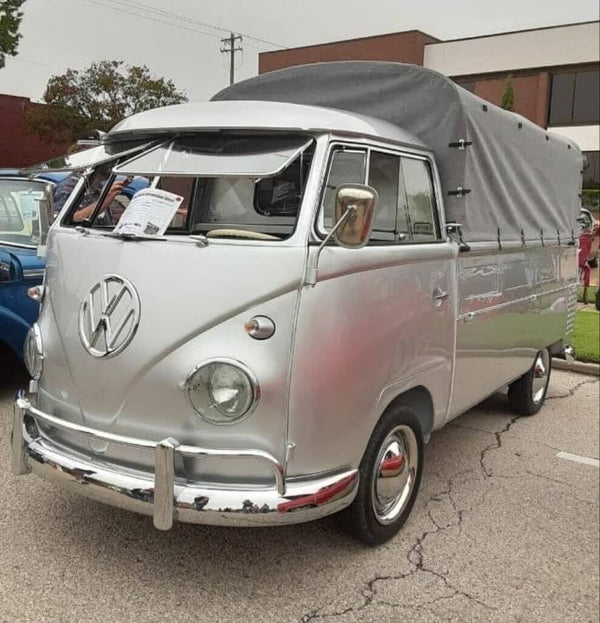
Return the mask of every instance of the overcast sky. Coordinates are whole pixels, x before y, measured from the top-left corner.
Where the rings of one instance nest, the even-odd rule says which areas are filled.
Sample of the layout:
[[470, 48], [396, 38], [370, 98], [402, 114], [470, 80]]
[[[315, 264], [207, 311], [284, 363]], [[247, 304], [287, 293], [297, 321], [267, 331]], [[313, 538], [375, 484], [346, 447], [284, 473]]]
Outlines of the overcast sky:
[[0, 70], [0, 93], [26, 96], [40, 101], [49, 76], [64, 72], [66, 68], [85, 68], [93, 61], [118, 59], [130, 64], [146, 64], [155, 75], [173, 79], [178, 88], [185, 90], [190, 100], [205, 100], [228, 84], [229, 74], [226, 59], [219, 51], [226, 30], [262, 39], [268, 43], [245, 37], [242, 43], [243, 55], [238, 54], [236, 80], [257, 74], [258, 52], [399, 31], [418, 29], [441, 39], [450, 39], [546, 26], [595, 20], [599, 18], [599, 0], [433, 0], [410, 2], [397, 0], [221, 0], [214, 2], [197, 0], [27, 0], [23, 8], [25, 14], [21, 29], [22, 37], [17, 58], [7, 57], [6, 67]]

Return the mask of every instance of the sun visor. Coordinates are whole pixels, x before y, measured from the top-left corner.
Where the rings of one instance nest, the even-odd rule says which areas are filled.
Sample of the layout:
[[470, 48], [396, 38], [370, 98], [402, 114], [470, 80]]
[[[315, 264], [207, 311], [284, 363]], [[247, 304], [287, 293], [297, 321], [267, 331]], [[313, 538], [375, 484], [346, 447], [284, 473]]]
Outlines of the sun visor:
[[206, 177], [267, 177], [276, 175], [283, 170], [292, 162], [311, 144], [312, 139], [301, 138], [249, 137], [217, 142], [206, 142], [193, 137], [183, 137], [157, 147], [131, 159], [114, 168], [115, 174], [136, 175], [160, 175]]
[[135, 141], [119, 142], [102, 144], [97, 146], [70, 154], [63, 155], [35, 165], [23, 169], [22, 171], [27, 174], [52, 171], [57, 172], [78, 170], [97, 165], [110, 161], [117, 157], [125, 156], [154, 146], [156, 142], [146, 142]]

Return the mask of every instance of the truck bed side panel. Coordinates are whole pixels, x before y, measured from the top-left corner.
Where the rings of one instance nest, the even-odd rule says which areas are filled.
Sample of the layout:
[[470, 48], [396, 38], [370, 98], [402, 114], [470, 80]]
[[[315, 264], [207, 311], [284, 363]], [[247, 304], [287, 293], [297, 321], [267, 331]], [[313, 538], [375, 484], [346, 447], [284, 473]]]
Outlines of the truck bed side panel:
[[454, 391], [449, 416], [454, 417], [476, 404], [498, 389], [525, 373], [532, 365], [535, 354], [541, 349], [561, 340], [567, 342], [572, 327], [577, 278], [576, 251], [574, 246], [555, 246], [489, 251], [472, 248], [472, 252], [460, 254], [457, 265], [458, 285], [457, 337]]

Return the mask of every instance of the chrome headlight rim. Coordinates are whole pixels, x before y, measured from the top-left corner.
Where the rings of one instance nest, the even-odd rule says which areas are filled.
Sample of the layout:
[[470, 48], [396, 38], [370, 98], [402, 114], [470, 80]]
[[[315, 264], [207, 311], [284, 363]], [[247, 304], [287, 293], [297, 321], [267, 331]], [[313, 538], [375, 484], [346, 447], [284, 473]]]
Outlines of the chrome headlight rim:
[[[30, 328], [25, 339], [24, 352], [24, 360], [26, 368], [32, 379], [37, 381], [41, 376], [43, 368], [43, 363], [44, 357], [41, 331], [38, 324], [34, 323]], [[29, 347], [32, 342], [35, 349], [35, 362], [30, 361], [30, 352]]]
[[[194, 367], [188, 375], [185, 382], [185, 390], [189, 404], [196, 415], [203, 421], [216, 426], [230, 426], [242, 423], [252, 415], [256, 408], [260, 399], [261, 393], [260, 385], [257, 377], [253, 371], [245, 364], [237, 359], [225, 357], [217, 357], [205, 360]], [[193, 402], [190, 391], [192, 382], [196, 374], [203, 368], [212, 364], [222, 364], [231, 366], [238, 369], [246, 376], [252, 390], [253, 394], [251, 402], [246, 412], [236, 418], [229, 421], [211, 418], [197, 409]]]

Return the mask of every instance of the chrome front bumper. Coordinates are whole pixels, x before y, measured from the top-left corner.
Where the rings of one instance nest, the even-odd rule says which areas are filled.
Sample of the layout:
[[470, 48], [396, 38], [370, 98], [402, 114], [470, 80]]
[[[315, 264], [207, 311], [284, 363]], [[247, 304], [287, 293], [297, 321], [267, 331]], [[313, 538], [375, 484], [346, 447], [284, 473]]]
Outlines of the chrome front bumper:
[[[274, 456], [259, 450], [215, 450], [179, 444], [173, 437], [157, 442], [115, 435], [68, 422], [36, 409], [25, 397], [18, 397], [15, 403], [12, 436], [11, 468], [14, 475], [32, 473], [89, 498], [128, 510], [152, 516], [156, 529], [169, 530], [175, 521], [217, 525], [250, 526], [299, 523], [316, 519], [341, 510], [353, 501], [358, 487], [358, 470], [352, 470], [309, 480], [286, 481], [283, 467]], [[43, 437], [29, 435], [25, 421], [27, 417], [60, 429], [80, 434], [100, 441], [153, 450], [155, 455], [155, 469], [153, 477], [116, 470], [115, 466], [99, 465], [90, 457], [83, 457], [68, 453]], [[220, 489], [204, 487], [175, 479], [175, 455], [200, 458], [245, 458], [258, 461], [270, 467], [274, 477], [274, 489], [256, 488]]]

